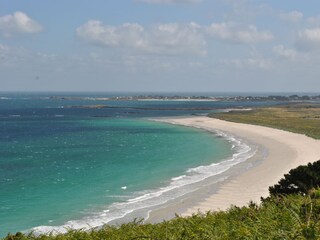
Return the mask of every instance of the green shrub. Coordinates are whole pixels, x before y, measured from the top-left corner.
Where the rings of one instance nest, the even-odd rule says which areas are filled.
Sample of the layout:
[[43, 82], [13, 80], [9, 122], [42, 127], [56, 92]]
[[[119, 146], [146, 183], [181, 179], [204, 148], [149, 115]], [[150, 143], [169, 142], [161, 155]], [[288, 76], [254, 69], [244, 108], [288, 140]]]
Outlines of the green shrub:
[[300, 166], [294, 169], [290, 170], [288, 174], [285, 174], [283, 178], [276, 185], [269, 187], [269, 191], [271, 195], [279, 195], [294, 194], [292, 193], [299, 194], [307, 194], [311, 190], [320, 187], [320, 161], [316, 161], [318, 162], [310, 163], [305, 166]]

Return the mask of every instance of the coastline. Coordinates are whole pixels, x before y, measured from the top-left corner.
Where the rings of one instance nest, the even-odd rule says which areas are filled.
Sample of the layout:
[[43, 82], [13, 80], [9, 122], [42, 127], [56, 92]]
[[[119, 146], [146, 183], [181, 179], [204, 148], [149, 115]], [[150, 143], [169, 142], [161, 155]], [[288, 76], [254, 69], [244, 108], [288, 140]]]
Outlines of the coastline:
[[[231, 169], [233, 173], [230, 178], [218, 183], [216, 182], [205, 181], [199, 190], [178, 199], [150, 212], [147, 222], [158, 222], [172, 218], [176, 213], [182, 216], [189, 216], [200, 211], [200, 212], [224, 210], [228, 209], [232, 205], [243, 206], [251, 201], [259, 203], [261, 197], [268, 197], [268, 187], [275, 184], [288, 172], [295, 167], [319, 160], [320, 158], [320, 140], [316, 140], [301, 134], [293, 133], [277, 129], [247, 124], [235, 123], [202, 116], [200, 117], [166, 118], [156, 119], [156, 121], [198, 128], [213, 132], [221, 131], [251, 143], [259, 147], [255, 155], [248, 159], [245, 164], [238, 164]], [[248, 163], [252, 166], [248, 169]]]
[[[252, 150], [250, 155], [245, 157], [240, 161], [218, 174], [211, 174], [213, 169], [209, 169], [210, 176], [185, 186], [179, 187], [170, 185], [155, 192], [150, 192], [136, 198], [130, 199], [127, 203], [137, 205], [133, 208], [129, 207], [123, 216], [117, 217], [112, 220], [108, 221], [109, 210], [105, 210], [92, 218], [69, 221], [60, 226], [41, 226], [31, 229], [36, 233], [47, 233], [52, 231], [56, 233], [63, 233], [69, 228], [88, 230], [97, 227], [101, 227], [103, 222], [112, 225], [117, 225], [132, 221], [136, 218], [145, 218], [148, 223], [155, 223], [174, 218], [176, 214], [183, 216], [189, 216], [195, 213], [228, 209], [232, 205], [243, 206], [252, 201], [259, 203], [261, 197], [268, 197], [268, 187], [273, 185], [279, 181], [288, 171], [302, 164], [306, 164], [320, 159], [320, 140], [315, 140], [303, 135], [270, 128], [246, 124], [234, 123], [215, 119], [203, 116], [170, 117], [151, 119], [150, 120], [171, 124], [179, 125], [201, 129], [212, 133], [225, 139], [231, 138], [236, 142], [243, 146], [248, 146]], [[168, 194], [162, 203], [153, 205], [154, 203], [152, 199], [157, 199], [162, 194], [166, 195]], [[120, 209], [124, 207], [123, 202], [113, 206]], [[178, 190], [179, 194], [174, 193], [175, 198], [171, 198], [170, 193]], [[151, 201], [146, 205], [144, 200], [149, 201], [149, 197]], [[238, 158], [233, 156], [231, 162]], [[228, 162], [228, 158], [220, 163]], [[187, 177], [184, 175], [178, 178]]]

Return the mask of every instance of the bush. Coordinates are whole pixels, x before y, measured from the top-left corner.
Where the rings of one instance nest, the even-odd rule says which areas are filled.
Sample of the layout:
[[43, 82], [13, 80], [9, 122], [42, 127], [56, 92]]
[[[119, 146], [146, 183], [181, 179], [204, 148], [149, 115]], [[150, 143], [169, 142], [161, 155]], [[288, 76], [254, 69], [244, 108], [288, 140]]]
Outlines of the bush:
[[300, 166], [296, 168], [291, 170], [288, 174], [285, 174], [283, 178], [276, 185], [269, 187], [269, 191], [270, 195], [276, 195], [299, 194], [307, 194], [311, 189], [320, 188], [320, 160], [313, 163], [309, 163], [308, 165]]

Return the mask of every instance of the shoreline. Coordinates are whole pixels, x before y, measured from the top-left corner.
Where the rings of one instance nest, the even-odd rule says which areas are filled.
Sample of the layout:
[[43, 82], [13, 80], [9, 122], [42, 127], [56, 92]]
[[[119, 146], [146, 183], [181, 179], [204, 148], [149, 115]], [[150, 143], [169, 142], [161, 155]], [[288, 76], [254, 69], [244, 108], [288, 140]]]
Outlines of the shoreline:
[[[231, 177], [219, 183], [215, 182], [205, 181], [205, 186], [194, 192], [186, 195], [149, 212], [149, 217], [146, 221], [152, 223], [170, 219], [176, 213], [182, 216], [190, 216], [195, 213], [200, 212], [227, 210], [231, 205], [242, 206], [246, 205], [251, 201], [259, 203], [261, 197], [269, 196], [268, 187], [275, 184], [287, 173], [292, 169], [320, 159], [320, 140], [316, 140], [301, 134], [293, 133], [277, 129], [254, 125], [230, 122], [207, 117], [181, 117], [179, 118], [166, 118], [156, 119], [156, 121], [185, 126], [199, 128], [212, 132], [221, 131], [251, 143], [259, 147], [257, 153], [245, 162], [246, 164], [240, 164], [233, 167]], [[250, 168], [246, 167], [248, 163], [252, 165]]]
[[[198, 134], [214, 135], [222, 139], [226, 142], [226, 146], [234, 149], [220, 158], [217, 158], [213, 164], [210, 160], [202, 165], [196, 162], [196, 165], [186, 169], [181, 173], [172, 177], [161, 184], [161, 186], [144, 190], [127, 195], [127, 199], [123, 201], [117, 201], [105, 206], [97, 211], [92, 211], [92, 214], [79, 218], [68, 220], [61, 224], [55, 225], [45, 224], [23, 231], [27, 233], [31, 231], [37, 234], [46, 234], [50, 232], [56, 233], [65, 233], [67, 229], [79, 229], [88, 230], [101, 227], [105, 224], [110, 225], [118, 225], [134, 221], [136, 219], [148, 219], [149, 213], [159, 209], [165, 206], [198, 190], [204, 182], [210, 179], [209, 183], [223, 181], [225, 177], [224, 174], [228, 172], [230, 168], [249, 158], [254, 152], [251, 147], [247, 144], [231, 135], [227, 135], [221, 132], [213, 132], [200, 130]], [[162, 125], [168, 125], [165, 127], [186, 128], [188, 127], [174, 126], [169, 126], [172, 124], [162, 123], [158, 123]], [[211, 136], [207, 139], [208, 149], [212, 147]], [[145, 119], [145, 121], [157, 123], [157, 119]], [[179, 145], [179, 141], [174, 143]], [[201, 156], [201, 151], [198, 156]], [[173, 213], [177, 212], [174, 209]], [[173, 143], [172, 147], [175, 148]]]
[[[201, 165], [190, 169], [183, 175], [171, 179], [168, 185], [159, 188], [147, 190], [143, 195], [134, 196], [125, 202], [116, 202], [112, 204], [102, 212], [98, 212], [86, 219], [85, 218], [72, 220], [67, 221], [61, 225], [56, 226], [40, 225], [25, 232], [33, 231], [37, 234], [45, 234], [49, 232], [58, 233], [65, 233], [67, 228], [74, 229], [80, 229], [89, 230], [93, 228], [100, 228], [103, 224], [113, 225], [117, 225], [130, 222], [140, 218], [146, 221], [153, 219], [152, 222], [160, 222], [164, 219], [170, 219], [175, 217], [175, 213], [180, 214], [186, 210], [185, 206], [191, 206], [201, 198], [202, 199], [214, 190], [230, 176], [230, 172], [234, 172], [238, 175], [238, 171], [244, 171], [247, 167], [247, 159], [251, 157], [255, 152], [256, 147], [241, 139], [235, 138], [233, 134], [226, 134], [220, 131], [212, 131], [205, 129], [205, 131], [215, 135], [227, 141], [234, 150], [232, 155], [222, 159], [218, 162], [207, 165]], [[109, 216], [115, 212], [108, 208], [118, 209], [123, 216], [114, 216], [109, 220]], [[147, 119], [152, 121], [164, 123], [158, 119]], [[197, 198], [193, 199], [191, 196], [197, 192]], [[161, 197], [163, 202], [158, 202], [157, 197]], [[186, 204], [180, 205], [179, 202], [181, 199]], [[157, 220], [153, 217], [157, 211], [161, 214], [156, 214]], [[133, 208], [131, 205], [137, 203], [137, 206]], [[239, 166], [244, 167], [245, 169], [239, 169]], [[168, 214], [169, 208], [173, 210]], [[186, 117], [178, 117], [183, 119]], [[212, 189], [212, 184], [215, 187]], [[155, 204], [154, 199], [157, 203]]]
[[[201, 129], [226, 139], [230, 137], [250, 148], [250, 156], [245, 157], [243, 161], [240, 161], [221, 173], [207, 177], [198, 182], [191, 183], [188, 187], [188, 191], [181, 195], [159, 204], [146, 206], [141, 206], [130, 211], [121, 217], [105, 222], [106, 224], [117, 225], [132, 221], [138, 217], [145, 218], [145, 222], [150, 223], [156, 223], [171, 219], [178, 215], [184, 217], [200, 212], [227, 210], [231, 205], [244, 206], [251, 201], [259, 203], [261, 197], [268, 197], [268, 187], [275, 184], [290, 170], [300, 165], [319, 160], [320, 158], [320, 140], [316, 140], [305, 136], [276, 129], [246, 124], [236, 123], [215, 119], [204, 116], [187, 116], [185, 117], [174, 117], [154, 118], [149, 120], [165, 123]], [[47, 233], [52, 231], [56, 233], [63, 233], [66, 229], [64, 227], [78, 229], [80, 228], [88, 230], [96, 227], [101, 227], [101, 216], [106, 216], [108, 212], [104, 212], [91, 220], [90, 224], [81, 220], [68, 221], [64, 225], [58, 226], [39, 226], [32, 229], [36, 233]], [[156, 196], [158, 192], [151, 192], [146, 195], [152, 195]], [[185, 191], [184, 186], [179, 191]], [[133, 204], [136, 199], [130, 199]], [[229, 159], [224, 159], [227, 163]]]

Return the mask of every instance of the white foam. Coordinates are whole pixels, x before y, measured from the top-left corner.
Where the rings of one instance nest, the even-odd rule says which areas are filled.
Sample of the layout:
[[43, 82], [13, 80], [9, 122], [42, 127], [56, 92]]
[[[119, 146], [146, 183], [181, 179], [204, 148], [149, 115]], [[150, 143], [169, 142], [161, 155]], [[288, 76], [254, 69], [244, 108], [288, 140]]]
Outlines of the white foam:
[[182, 175], [182, 176], [175, 177], [170, 180], [174, 181], [180, 180], [186, 177], [186, 175]]
[[[63, 233], [70, 229], [83, 229], [85, 230], [101, 226], [113, 220], [120, 219], [137, 210], [145, 210], [145, 217], [148, 217], [151, 208], [165, 203], [171, 200], [196, 190], [196, 186], [193, 185], [206, 179], [220, 174], [228, 170], [233, 166], [245, 161], [254, 155], [255, 151], [242, 141], [234, 137], [223, 132], [217, 131], [216, 134], [226, 139], [233, 147], [234, 154], [231, 157], [220, 162], [209, 165], [188, 169], [184, 175], [172, 178], [170, 182], [167, 186], [157, 189], [136, 193], [135, 196], [125, 201], [112, 204], [106, 209], [100, 212], [79, 220], [69, 221], [61, 226], [41, 226], [31, 229], [35, 234], [58, 233]], [[216, 181], [223, 181], [226, 177], [221, 177]], [[124, 186], [120, 188], [124, 190], [128, 187]]]

